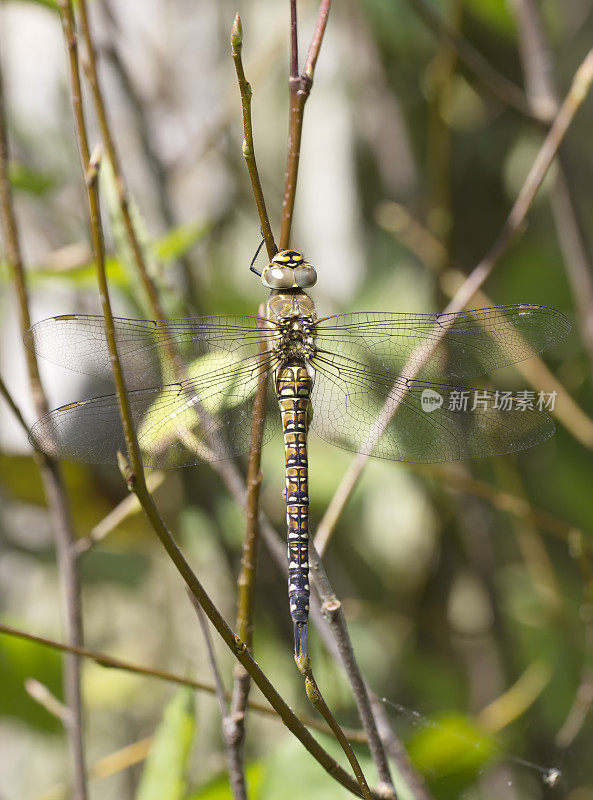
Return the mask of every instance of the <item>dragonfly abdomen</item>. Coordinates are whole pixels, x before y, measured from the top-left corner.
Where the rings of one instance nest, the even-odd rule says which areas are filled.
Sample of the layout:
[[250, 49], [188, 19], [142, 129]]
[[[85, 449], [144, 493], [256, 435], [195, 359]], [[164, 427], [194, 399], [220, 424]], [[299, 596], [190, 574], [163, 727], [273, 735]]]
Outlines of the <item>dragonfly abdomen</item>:
[[308, 541], [309, 537], [308, 512], [309, 501], [308, 484], [307, 432], [310, 397], [312, 385], [310, 376], [304, 363], [290, 363], [282, 366], [277, 373], [276, 384], [281, 413], [285, 448], [285, 460], [289, 578], [288, 583], [290, 609], [294, 625], [296, 656], [307, 656], [307, 624], [309, 609], [309, 586]]

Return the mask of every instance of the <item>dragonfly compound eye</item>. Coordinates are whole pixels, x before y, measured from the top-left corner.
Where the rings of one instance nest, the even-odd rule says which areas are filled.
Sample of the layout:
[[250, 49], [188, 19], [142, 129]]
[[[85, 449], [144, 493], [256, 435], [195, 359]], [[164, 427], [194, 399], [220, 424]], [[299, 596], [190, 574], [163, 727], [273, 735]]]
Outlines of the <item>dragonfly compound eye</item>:
[[283, 266], [278, 266], [274, 264], [265, 268], [262, 274], [262, 283], [267, 287], [273, 289], [286, 289], [291, 288], [294, 284], [294, 273], [292, 268]]
[[317, 274], [314, 268], [310, 264], [304, 263], [304, 264], [294, 269], [294, 280], [297, 285], [302, 288], [307, 288], [313, 286], [317, 280]]

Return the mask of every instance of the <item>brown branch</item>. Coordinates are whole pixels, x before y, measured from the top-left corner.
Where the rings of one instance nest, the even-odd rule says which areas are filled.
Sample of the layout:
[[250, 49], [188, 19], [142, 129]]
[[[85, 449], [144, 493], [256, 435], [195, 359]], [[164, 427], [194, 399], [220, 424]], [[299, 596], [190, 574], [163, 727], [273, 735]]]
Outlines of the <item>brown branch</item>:
[[[312, 705], [320, 714], [327, 723], [334, 736], [342, 748], [350, 763], [359, 785], [363, 799], [370, 800], [373, 796], [357, 758], [348, 739], [327, 705], [315, 681], [308, 656], [295, 656], [298, 667], [305, 680], [305, 687], [307, 696]], [[380, 796], [384, 796], [382, 791]]]
[[314, 587], [319, 596], [322, 613], [334, 637], [342, 664], [350, 682], [359, 716], [366, 734], [371, 754], [377, 768], [385, 797], [396, 797], [395, 791], [390, 773], [388, 761], [378, 730], [366, 683], [362, 677], [347, 630], [341, 603], [334, 592], [314, 544], [310, 541], [309, 550], [309, 559], [310, 571], [314, 578]]
[[[61, 652], [74, 654], [80, 657], [92, 660], [106, 668], [112, 668], [185, 686], [214, 695], [217, 688], [212, 684], [196, 680], [174, 673], [156, 668], [152, 668], [126, 661], [101, 652], [82, 647], [77, 647], [19, 629], [13, 627], [0, 622], [0, 633], [35, 643]], [[265, 716], [282, 721], [276, 711], [268, 705], [250, 700], [247, 706], [252, 710]], [[313, 718], [302, 716], [299, 718], [303, 724], [316, 729], [323, 733], [327, 733], [327, 726]], [[363, 731], [358, 730], [348, 730], [349, 738], [361, 743], [367, 742]], [[225, 697], [230, 701], [231, 694], [226, 692]]]
[[[291, 74], [289, 78], [290, 101], [288, 149], [280, 238], [280, 248], [285, 249], [289, 247], [294, 210], [300, 153], [304, 112], [304, 107], [312, 88], [314, 72], [324, 35], [332, 0], [321, 0], [317, 21], [303, 70], [300, 75]], [[294, 9], [294, 24], [296, 28], [296, 3]]]
[[[48, 505], [48, 510], [56, 547], [64, 619], [66, 623], [68, 641], [75, 645], [83, 644], [81, 591], [74, 547], [75, 534], [60, 465], [56, 460], [42, 454], [36, 454], [35, 460], [40, 472]], [[29, 300], [8, 171], [9, 151], [5, 118], [2, 75], [0, 71], [0, 199], [4, 244], [7, 260], [15, 287], [22, 335], [30, 326]], [[64, 694], [70, 713], [68, 731], [73, 785], [72, 789], [74, 800], [87, 800], [87, 779], [84, 746], [84, 733], [79, 661], [77, 656], [70, 655], [65, 659], [64, 678]], [[30, 388], [37, 416], [42, 417], [48, 410], [48, 404], [40, 378], [37, 360], [34, 352], [26, 348], [25, 352]]]
[[298, 51], [298, 36], [297, 13], [297, 0], [290, 0], [290, 31], [291, 35], [290, 56], [290, 76], [297, 79], [299, 70], [298, 66], [299, 62]]
[[[521, 229], [536, 194], [576, 113], [585, 99], [593, 81], [593, 49], [587, 55], [576, 72], [569, 91], [552, 124], [500, 233], [483, 258], [465, 280], [443, 312], [447, 314], [462, 310], [486, 280]], [[326, 543], [354, 489], [367, 462], [369, 455], [358, 454], [352, 462], [334, 495], [318, 527], [317, 542]], [[446, 334], [447, 328], [441, 325], [434, 333], [430, 347], [423, 347], [421, 354], [414, 350], [401, 372], [407, 377], [413, 378]], [[381, 414], [372, 435], [380, 435], [380, 431], [397, 410], [397, 404], [390, 401], [390, 414]], [[318, 547], [319, 551], [323, 553], [323, 547]]]
[[[259, 501], [262, 478], [261, 467], [261, 450], [265, 417], [266, 393], [267, 382], [261, 374], [255, 394], [252, 417], [251, 441], [246, 480], [246, 497], [245, 510], [246, 526], [242, 552], [241, 567], [237, 580], [237, 590], [238, 596], [236, 626], [237, 634], [251, 652], [253, 644], [253, 623], [255, 592], [256, 561], [259, 537]], [[235, 798], [247, 798], [243, 760], [243, 752], [245, 736], [245, 715], [251, 683], [248, 672], [238, 663], [234, 670], [234, 681], [230, 713], [227, 720], [225, 733], [228, 746], [232, 749], [233, 759], [230, 775], [231, 787]], [[266, 350], [263, 322], [259, 322], [261, 334], [260, 343], [260, 353], [264, 354]], [[257, 312], [261, 321], [264, 316], [263, 303]]]
[[[225, 689], [217, 662], [207, 620], [200, 606], [194, 596], [188, 590], [188, 595], [196, 612], [205, 642], [211, 671], [213, 676], [216, 693], [221, 712], [221, 719], [222, 735], [227, 761], [230, 785], [234, 800], [247, 800], [247, 791], [242, 750], [242, 740], [237, 747], [238, 727], [232, 715], [229, 711]], [[245, 697], [245, 707], [247, 704], [247, 697]]]
[[231, 53], [235, 66], [241, 97], [244, 131], [244, 136], [242, 146], [242, 151], [248, 170], [260, 220], [262, 234], [265, 240], [267, 252], [270, 259], [274, 256], [277, 251], [266, 207], [255, 156], [252, 127], [251, 110], [252, 89], [246, 78], [242, 61], [242, 55], [243, 34], [241, 20], [237, 12], [233, 25], [230, 38], [231, 44]]
[[29, 428], [19, 408], [5, 384], [2, 378], [0, 376], [0, 393], [4, 399], [24, 431], [28, 433]]

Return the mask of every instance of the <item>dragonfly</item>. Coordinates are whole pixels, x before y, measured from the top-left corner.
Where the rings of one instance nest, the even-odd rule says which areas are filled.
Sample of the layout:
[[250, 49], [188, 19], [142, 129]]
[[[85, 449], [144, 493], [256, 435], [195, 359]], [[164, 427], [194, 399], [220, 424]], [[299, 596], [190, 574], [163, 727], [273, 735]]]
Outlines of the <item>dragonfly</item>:
[[[541, 443], [554, 434], [554, 422], [545, 411], [511, 394], [450, 384], [525, 360], [558, 344], [571, 330], [566, 316], [551, 308], [533, 304], [517, 304], [442, 314], [352, 312], [318, 318], [313, 300], [306, 291], [317, 282], [316, 269], [295, 249], [278, 251], [258, 274], [269, 292], [264, 317], [233, 315], [164, 320], [114, 318], [117, 347], [128, 390], [131, 410], [144, 465], [157, 468], [178, 467], [236, 457], [251, 451], [251, 419], [256, 391], [265, 391], [264, 444], [280, 427], [284, 437], [289, 606], [293, 622], [296, 657], [306, 656], [309, 603], [308, 539], [309, 535], [308, 435], [310, 430], [329, 443], [354, 452], [403, 462], [441, 462], [515, 452]], [[89, 463], [116, 463], [118, 451], [125, 452], [125, 440], [115, 393], [65, 404], [38, 420], [29, 432], [32, 445], [52, 456]], [[103, 317], [68, 313], [38, 322], [25, 334], [25, 342], [40, 356], [63, 367], [100, 377], [110, 377], [112, 370]]]

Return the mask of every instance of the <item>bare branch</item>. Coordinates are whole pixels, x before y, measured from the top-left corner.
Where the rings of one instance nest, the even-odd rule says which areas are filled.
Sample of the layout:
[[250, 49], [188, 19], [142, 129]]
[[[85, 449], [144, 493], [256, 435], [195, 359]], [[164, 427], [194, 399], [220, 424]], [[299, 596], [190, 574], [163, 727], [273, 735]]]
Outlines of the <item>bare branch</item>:
[[251, 111], [252, 89], [245, 76], [241, 55], [242, 51], [243, 35], [241, 20], [238, 13], [234, 21], [231, 33], [231, 54], [235, 65], [242, 103], [244, 134], [242, 150], [252, 183], [252, 187], [257, 207], [261, 225], [262, 233], [266, 243], [266, 248], [270, 259], [274, 256], [277, 250], [270, 224], [256, 161], [253, 138]]
[[[296, 193], [304, 112], [304, 108], [312, 87], [314, 71], [316, 65], [324, 35], [332, 0], [321, 0], [317, 21], [303, 70], [299, 76], [291, 74], [289, 78], [290, 100], [290, 109], [287, 164], [285, 176], [285, 182], [280, 239], [280, 249], [289, 248]], [[294, 10], [294, 23], [296, 28], [296, 4]]]
[[[40, 472], [48, 505], [49, 515], [56, 545], [63, 612], [66, 623], [68, 642], [77, 646], [83, 643], [82, 612], [80, 586], [74, 543], [76, 538], [60, 466], [57, 461], [43, 454], [36, 454], [35, 459]], [[5, 118], [2, 75], [0, 71], [0, 199], [3, 233], [7, 261], [11, 271], [16, 292], [22, 335], [30, 326], [29, 300], [8, 171], [9, 152]], [[71, 717], [67, 730], [69, 739], [74, 800], [87, 800], [87, 780], [84, 745], [83, 715], [80, 680], [80, 664], [77, 656], [70, 655], [65, 659], [64, 680], [64, 693]], [[41, 381], [35, 353], [27, 348], [25, 352], [30, 388], [37, 415], [41, 418], [48, 410], [48, 404]], [[13, 411], [18, 414], [18, 409], [12, 404]]]

